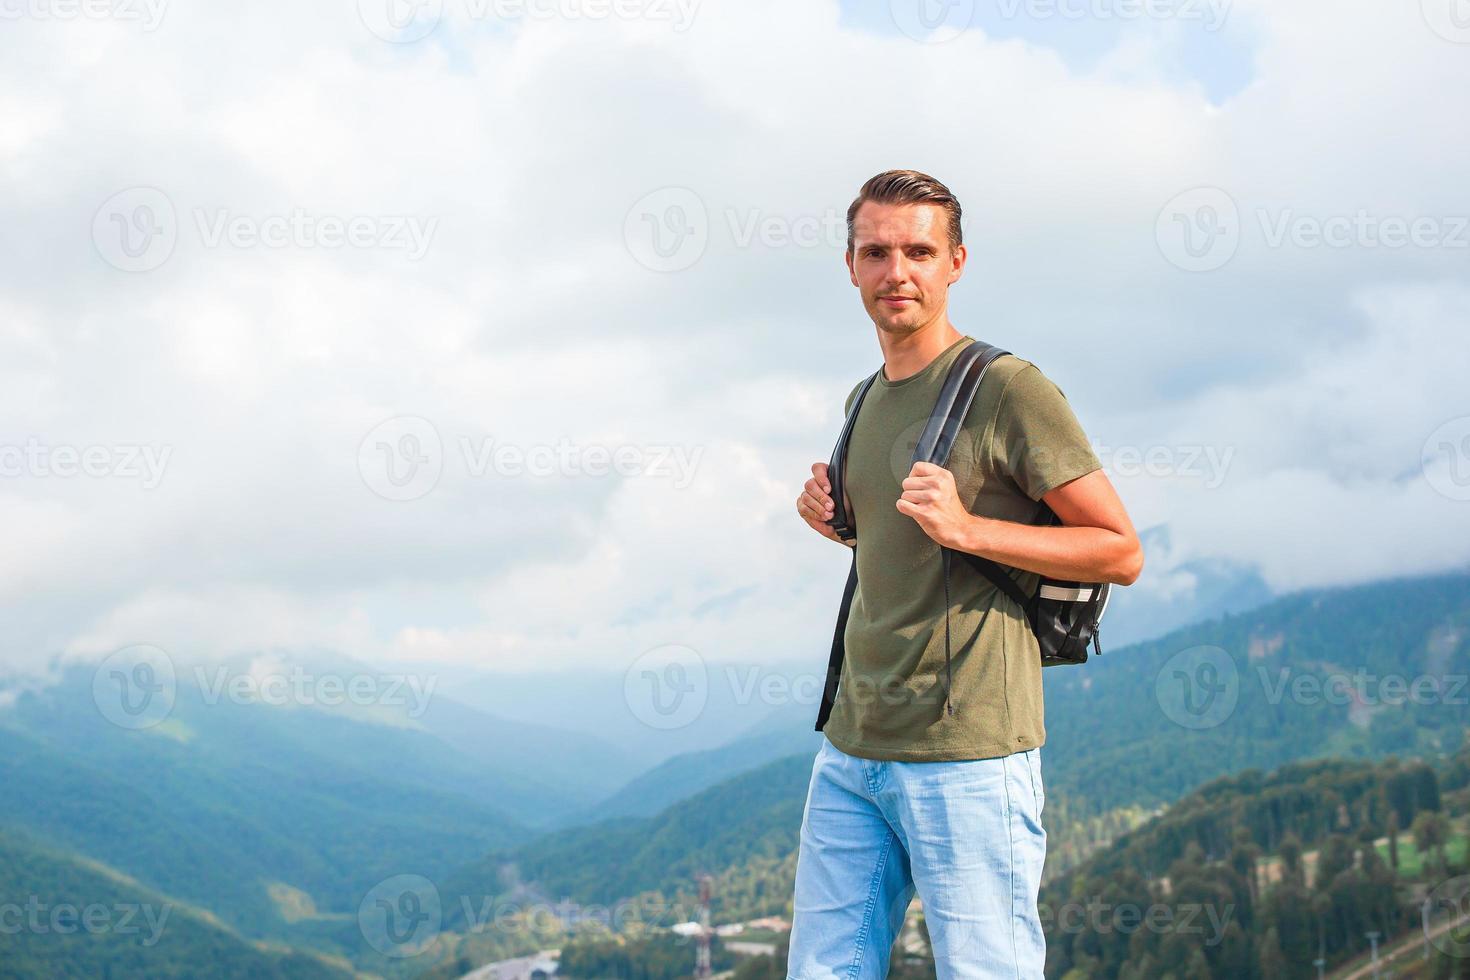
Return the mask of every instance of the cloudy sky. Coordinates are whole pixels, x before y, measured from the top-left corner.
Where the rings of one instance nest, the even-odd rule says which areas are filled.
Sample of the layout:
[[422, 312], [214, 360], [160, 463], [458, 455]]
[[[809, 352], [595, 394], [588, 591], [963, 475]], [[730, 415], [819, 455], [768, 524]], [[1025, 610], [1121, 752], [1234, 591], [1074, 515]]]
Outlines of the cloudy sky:
[[1463, 0], [1012, 0], [840, 3], [835, 0], [346, 0], [309, 4], [204, 0], [0, 0], [0, 248], [0, 595], [5, 621], [0, 663], [21, 667], [148, 642], [187, 658], [269, 648], [338, 650], [372, 662], [439, 661], [506, 670], [627, 662], [668, 643], [716, 660], [824, 656], [847, 553], [804, 527], [793, 504], [812, 463], [829, 455], [846, 392], [882, 361], [873, 329], [842, 266], [845, 206], [873, 172], [911, 166], [946, 181], [965, 204], [970, 267], [950, 295], [956, 326], [1035, 361], [1066, 393], [1141, 529], [1169, 530], [1132, 593], [1189, 599], [1191, 562], [1244, 562], [1277, 591], [1458, 567], [1470, 559], [1469, 185], [1470, 6]]

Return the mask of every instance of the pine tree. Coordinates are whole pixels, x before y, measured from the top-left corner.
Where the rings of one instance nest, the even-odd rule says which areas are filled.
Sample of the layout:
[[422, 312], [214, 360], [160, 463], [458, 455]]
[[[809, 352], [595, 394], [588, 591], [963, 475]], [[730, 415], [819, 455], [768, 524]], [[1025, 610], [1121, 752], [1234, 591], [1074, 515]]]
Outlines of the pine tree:
[[1280, 946], [1277, 930], [1272, 926], [1257, 942], [1257, 963], [1261, 976], [1267, 980], [1284, 980], [1288, 975], [1288, 965]]

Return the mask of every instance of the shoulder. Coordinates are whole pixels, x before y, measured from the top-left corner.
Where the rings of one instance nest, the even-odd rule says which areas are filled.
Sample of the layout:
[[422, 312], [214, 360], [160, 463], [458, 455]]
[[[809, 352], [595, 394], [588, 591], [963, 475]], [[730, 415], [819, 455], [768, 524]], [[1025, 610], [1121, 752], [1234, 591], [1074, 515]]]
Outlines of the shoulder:
[[850, 413], [852, 404], [859, 391], [874, 375], [865, 375], [865, 376], [853, 385], [844, 402], [843, 414], [844, 418]]
[[1013, 354], [1007, 353], [997, 358], [991, 365], [987, 372], [984, 384], [1000, 392], [1007, 390], [1014, 379], [1030, 369], [1039, 375], [1039, 370], [1033, 362]]
[[996, 359], [989, 368], [967, 416], [966, 426], [982, 432], [993, 420], [995, 429], [1009, 430], [1017, 426], [1027, 426], [1070, 410], [1063, 392], [1033, 361], [1007, 353]]
[[1010, 355], [998, 359], [994, 366], [1002, 368], [997, 377], [1003, 407], [1013, 407], [1039, 401], [1048, 401], [1066, 398], [1058, 385], [1033, 362], [1023, 358]]
[[998, 409], [1010, 400], [1012, 389], [1019, 385], [1024, 386], [1029, 378], [1039, 376], [1040, 372], [1032, 362], [1007, 352], [993, 361], [987, 370], [971, 406], [971, 418], [967, 418], [967, 423], [973, 421], [977, 422], [994, 417]]

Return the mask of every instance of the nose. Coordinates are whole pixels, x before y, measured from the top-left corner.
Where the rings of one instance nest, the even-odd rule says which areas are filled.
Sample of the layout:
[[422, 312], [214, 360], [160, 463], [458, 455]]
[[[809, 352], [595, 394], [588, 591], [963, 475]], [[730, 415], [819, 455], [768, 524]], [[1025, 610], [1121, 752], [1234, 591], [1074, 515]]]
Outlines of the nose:
[[906, 257], [899, 250], [895, 250], [889, 257], [884, 273], [884, 279], [885, 291], [889, 291], [908, 282]]

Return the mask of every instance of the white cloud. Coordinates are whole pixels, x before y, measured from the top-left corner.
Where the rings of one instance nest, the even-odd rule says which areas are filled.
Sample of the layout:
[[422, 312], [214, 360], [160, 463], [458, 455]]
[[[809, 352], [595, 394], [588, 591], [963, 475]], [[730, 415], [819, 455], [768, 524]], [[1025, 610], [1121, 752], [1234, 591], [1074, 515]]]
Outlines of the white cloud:
[[[0, 480], [0, 593], [14, 624], [0, 657], [27, 664], [59, 649], [90, 656], [133, 641], [215, 654], [280, 646], [339, 647], [360, 656], [495, 664], [622, 663], [661, 643], [688, 643], [712, 659], [823, 657], [846, 555], [799, 524], [793, 505], [811, 462], [829, 453], [843, 396], [880, 355], [835, 246], [740, 247], [727, 220], [838, 218], [864, 178], [889, 166], [917, 166], [950, 181], [966, 204], [972, 265], [952, 298], [957, 325], [1034, 360], [1066, 390], [1090, 434], [1108, 445], [1233, 447], [1219, 487], [1119, 477], [1138, 526], [1169, 523], [1174, 545], [1148, 572], [1181, 589], [1174, 567], [1205, 556], [1255, 562], [1282, 589], [1462, 563], [1466, 505], [1439, 495], [1414, 472], [1427, 433], [1456, 414], [1467, 302], [1463, 250], [1267, 247], [1256, 212], [1404, 217], [1470, 214], [1459, 166], [1470, 140], [1446, 93], [1464, 90], [1470, 59], [1427, 28], [1412, 5], [1237, 2], [1230, 15], [1257, 39], [1255, 80], [1222, 106], [1167, 80], [1173, 31], [1126, 34], [1113, 55], [1084, 70], [1042, 45], [969, 33], [939, 46], [839, 26], [838, 4], [701, 3], [686, 32], [652, 21], [472, 23], [455, 3], [428, 40], [392, 46], [371, 35], [346, 6], [168, 7], [154, 32], [124, 23], [17, 21], [0, 42], [0, 195], [8, 217], [0, 297], [0, 444], [171, 447], [163, 482], [25, 474]], [[461, 440], [702, 450], [692, 484], [659, 477], [510, 478], [468, 473]], [[438, 221], [425, 257], [356, 247], [208, 247], [196, 222], [221, 210], [257, 222], [300, 209], [316, 217], [411, 216]], [[1215, 273], [1187, 273], [1168, 264], [1153, 236], [1160, 207], [1202, 183], [1230, 192], [1244, 215], [1239, 254]], [[439, 486], [417, 501], [375, 497], [358, 469], [358, 443], [383, 421], [408, 414], [432, 419], [444, 444]], [[680, 273], [642, 268], [622, 240], [632, 202], [667, 185], [692, 188], [711, 217], [705, 255]], [[177, 211], [175, 254], [152, 272], [119, 272], [89, 235], [97, 206], [120, 189], [159, 187]]]

